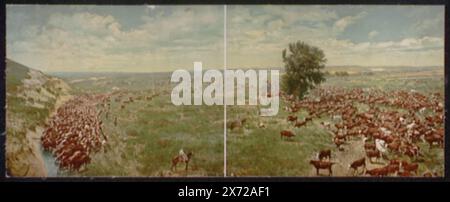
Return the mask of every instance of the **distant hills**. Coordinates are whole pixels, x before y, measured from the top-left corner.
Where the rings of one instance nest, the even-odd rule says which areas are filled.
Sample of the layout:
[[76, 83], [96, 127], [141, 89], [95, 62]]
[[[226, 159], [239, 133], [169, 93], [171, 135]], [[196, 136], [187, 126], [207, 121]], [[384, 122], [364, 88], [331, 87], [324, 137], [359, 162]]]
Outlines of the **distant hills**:
[[[163, 75], [171, 73], [176, 70], [171, 70], [165, 71], [160, 71], [134, 72], [125, 72], [121, 71], [117, 72], [111, 71], [96, 71], [90, 72], [86, 71], [78, 72], [57, 72], [59, 71], [46, 72], [46, 74], [63, 78], [83, 78], [87, 76], [117, 75], [124, 75], [137, 74], [135, 75], [144, 74], [159, 74]], [[370, 71], [373, 69], [378, 69], [382, 68], [387, 70], [392, 69], [407, 71], [421, 69], [443, 69], [443, 66], [371, 66], [349, 65], [331, 65], [325, 67], [324, 71], [343, 71], [347, 70], [360, 71]], [[228, 70], [235, 70], [240, 69], [245, 70], [249, 69], [262, 70], [279, 70], [282, 74], [285, 70], [283, 66], [279, 67], [274, 66], [272, 67], [227, 67]], [[216, 70], [223, 71], [224, 67], [204, 67], [203, 71], [214, 69]], [[178, 68], [193, 72], [193, 67], [186, 67], [184, 68]]]

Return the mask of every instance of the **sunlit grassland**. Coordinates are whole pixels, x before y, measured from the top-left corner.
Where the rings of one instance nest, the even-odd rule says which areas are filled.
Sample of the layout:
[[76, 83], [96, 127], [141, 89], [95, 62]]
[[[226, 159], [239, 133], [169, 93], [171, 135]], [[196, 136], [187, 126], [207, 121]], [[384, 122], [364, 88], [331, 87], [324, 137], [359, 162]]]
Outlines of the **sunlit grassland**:
[[[70, 174], [89, 176], [217, 176], [223, 176], [223, 106], [177, 106], [173, 105], [170, 98], [171, 86], [165, 81], [148, 79], [143, 81], [138, 78], [129, 78], [129, 84], [119, 85], [124, 81], [108, 80], [115, 86], [120, 86], [121, 89], [126, 91], [120, 102], [116, 102], [117, 94], [111, 97], [111, 102], [108, 118], [105, 113], [101, 115], [104, 125], [104, 131], [109, 139], [104, 150], [94, 155], [93, 160], [84, 171]], [[184, 170], [184, 165], [178, 165], [176, 171], [171, 171], [171, 159], [181, 150], [194, 152], [187, 174]], [[81, 82], [76, 88], [82, 93], [93, 87]], [[133, 96], [135, 101], [128, 104], [122, 109], [123, 101]], [[151, 100], [145, 99], [145, 95], [149, 97], [155, 95]], [[117, 126], [113, 123], [117, 117]], [[137, 100], [140, 95], [142, 99]], [[136, 89], [134, 85], [139, 85]], [[147, 89], [143, 90], [145, 85]]]
[[[227, 154], [228, 158], [228, 175], [241, 176], [308, 176], [315, 175], [308, 160], [315, 159], [318, 151], [331, 148], [333, 155], [340, 153], [332, 141], [332, 136], [320, 123], [324, 121], [334, 123], [330, 116], [324, 116], [315, 119], [305, 127], [299, 128], [294, 127], [285, 120], [289, 113], [283, 110], [286, 103], [280, 100], [280, 106], [278, 115], [271, 117], [259, 117], [258, 108], [253, 106], [231, 106], [227, 108], [227, 120], [231, 121], [236, 119], [247, 118], [247, 122], [242, 129], [228, 130]], [[395, 90], [416, 91], [427, 95], [438, 92], [444, 94], [444, 79], [442, 71], [428, 71], [415, 70], [414, 72], [397, 69], [394, 71], [380, 72], [364, 75], [359, 73], [344, 77], [332, 76], [327, 76], [327, 81], [320, 86], [324, 87], [353, 88], [369, 88], [387, 91]], [[420, 160], [419, 173], [431, 170], [443, 175], [444, 169], [444, 151], [440, 148], [429, 149], [427, 143], [419, 143], [423, 155]], [[290, 140], [281, 140], [280, 135], [280, 130], [291, 130], [297, 135]], [[363, 157], [363, 153], [346, 155], [350, 161]], [[307, 116], [307, 112], [301, 110], [295, 114], [301, 121]], [[360, 111], [368, 110], [363, 104], [355, 103]], [[351, 145], [344, 145], [345, 150], [352, 150]], [[349, 165], [338, 165], [347, 170]], [[264, 128], [258, 127], [259, 122], [263, 124]], [[396, 154], [390, 154], [389, 157], [397, 157]], [[400, 157], [404, 160], [411, 160], [406, 157]], [[362, 141], [361, 137], [353, 141]], [[394, 109], [400, 111], [403, 109]]]

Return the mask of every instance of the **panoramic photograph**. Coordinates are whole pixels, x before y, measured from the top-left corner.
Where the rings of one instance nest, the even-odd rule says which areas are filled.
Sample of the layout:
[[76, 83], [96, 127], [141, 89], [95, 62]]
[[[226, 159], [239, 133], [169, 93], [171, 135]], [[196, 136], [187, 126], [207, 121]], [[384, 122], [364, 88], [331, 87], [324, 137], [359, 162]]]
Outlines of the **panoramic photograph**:
[[445, 6], [403, 5], [196, 5], [138, 5], [134, 6], [80, 5], [11, 5], [6, 5], [6, 177], [277, 177], [444, 177], [444, 98], [445, 79], [444, 74]]

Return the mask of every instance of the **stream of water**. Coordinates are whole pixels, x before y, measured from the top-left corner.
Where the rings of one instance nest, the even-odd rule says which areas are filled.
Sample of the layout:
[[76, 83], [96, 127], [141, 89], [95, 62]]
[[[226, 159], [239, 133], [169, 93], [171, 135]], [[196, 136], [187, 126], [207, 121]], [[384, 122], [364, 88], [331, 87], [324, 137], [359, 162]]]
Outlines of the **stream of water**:
[[50, 177], [57, 177], [59, 173], [59, 167], [57, 163], [56, 164], [56, 159], [52, 154], [51, 152], [47, 151], [45, 151], [42, 147], [40, 148], [42, 157], [47, 171], [47, 176]]

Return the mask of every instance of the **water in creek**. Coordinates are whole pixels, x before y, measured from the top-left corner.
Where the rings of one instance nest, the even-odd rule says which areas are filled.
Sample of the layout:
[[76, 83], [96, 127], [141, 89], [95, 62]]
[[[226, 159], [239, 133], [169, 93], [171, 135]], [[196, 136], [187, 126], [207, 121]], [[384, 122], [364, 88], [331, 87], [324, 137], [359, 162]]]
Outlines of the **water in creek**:
[[51, 152], [47, 151], [46, 151], [41, 148], [41, 152], [43, 160], [47, 170], [47, 176], [50, 177], [57, 177], [59, 173], [59, 167], [57, 163], [56, 164], [56, 159], [52, 154]]
[[43, 162], [47, 171], [47, 176], [50, 177], [57, 177], [59, 173], [59, 167], [56, 163], [56, 159], [52, 154], [51, 152], [47, 151], [44, 150], [41, 142], [41, 138], [43, 134], [44, 130], [44, 128], [40, 126], [37, 126], [34, 131], [28, 131], [27, 134], [33, 140], [34, 148], [36, 152], [40, 152]]

